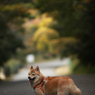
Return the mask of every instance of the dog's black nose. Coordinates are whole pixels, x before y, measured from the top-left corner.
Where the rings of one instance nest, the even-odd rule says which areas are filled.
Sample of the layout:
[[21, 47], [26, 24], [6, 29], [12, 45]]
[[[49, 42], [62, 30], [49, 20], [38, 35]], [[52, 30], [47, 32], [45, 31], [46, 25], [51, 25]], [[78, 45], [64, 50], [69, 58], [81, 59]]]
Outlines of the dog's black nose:
[[28, 79], [31, 79], [29, 76]]

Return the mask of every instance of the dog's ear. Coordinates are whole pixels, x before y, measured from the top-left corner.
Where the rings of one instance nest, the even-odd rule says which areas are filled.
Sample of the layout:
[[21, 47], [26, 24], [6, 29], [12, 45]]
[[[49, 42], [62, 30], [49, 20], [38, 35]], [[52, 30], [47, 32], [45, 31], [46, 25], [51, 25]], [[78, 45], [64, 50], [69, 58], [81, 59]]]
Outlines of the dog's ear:
[[39, 67], [38, 65], [35, 69], [38, 71], [40, 71]]
[[33, 69], [33, 66], [31, 66], [30, 70]]

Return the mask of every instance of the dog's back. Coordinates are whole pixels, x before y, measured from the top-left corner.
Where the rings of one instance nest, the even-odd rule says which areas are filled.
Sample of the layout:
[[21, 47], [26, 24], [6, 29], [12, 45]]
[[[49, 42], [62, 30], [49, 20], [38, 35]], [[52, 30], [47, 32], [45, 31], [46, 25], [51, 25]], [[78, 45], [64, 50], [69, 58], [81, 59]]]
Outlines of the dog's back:
[[[81, 90], [80, 92], [79, 88], [77, 88], [72, 79], [68, 77], [62, 76], [64, 77], [47, 77], [46, 80], [45, 89], [46, 95], [52, 95], [50, 94], [55, 95], [59, 94], [57, 95], [81, 95]], [[56, 94], [54, 93], [58, 93]]]

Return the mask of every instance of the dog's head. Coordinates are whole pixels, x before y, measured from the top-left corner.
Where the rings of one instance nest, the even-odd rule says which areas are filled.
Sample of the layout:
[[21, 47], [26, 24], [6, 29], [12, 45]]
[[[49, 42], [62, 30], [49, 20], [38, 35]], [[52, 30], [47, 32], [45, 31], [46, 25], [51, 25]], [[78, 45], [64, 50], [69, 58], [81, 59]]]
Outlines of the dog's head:
[[30, 82], [32, 82], [40, 80], [44, 77], [43, 76], [40, 72], [39, 66], [37, 66], [34, 70], [33, 67], [32, 65], [28, 74], [28, 78]]

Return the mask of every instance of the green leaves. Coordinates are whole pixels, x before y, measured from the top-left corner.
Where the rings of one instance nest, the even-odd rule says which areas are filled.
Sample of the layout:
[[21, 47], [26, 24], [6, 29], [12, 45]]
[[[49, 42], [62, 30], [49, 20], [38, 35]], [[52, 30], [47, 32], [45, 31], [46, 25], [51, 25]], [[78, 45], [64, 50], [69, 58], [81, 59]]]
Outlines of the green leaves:
[[[58, 23], [51, 28], [54, 28], [58, 32], [61, 38], [67, 37], [68, 40], [71, 36], [74, 40], [77, 40], [71, 43], [70, 40], [69, 41], [67, 44], [64, 39], [64, 41], [63, 41], [59, 39], [60, 41], [58, 42], [62, 42], [62, 44], [58, 46], [60, 47], [59, 51], [59, 54], [61, 54], [61, 57], [66, 56], [73, 55], [77, 55], [78, 59], [80, 59], [81, 64], [90, 64], [95, 65], [95, 59], [94, 61], [95, 51], [95, 47], [94, 42], [95, 44], [94, 36], [95, 38], [95, 31], [94, 33], [95, 27], [95, 0], [58, 0], [47, 0], [49, 1], [43, 0], [37, 0], [36, 4], [35, 2], [35, 7], [43, 13], [45, 13], [45, 12], [52, 16], [57, 22]], [[65, 45], [64, 43], [65, 41]]]
[[[23, 22], [24, 24], [24, 19], [22, 18], [25, 18], [30, 17], [29, 13], [27, 11], [29, 8], [30, 4], [24, 3], [24, 1], [22, 0], [18, 1], [20, 0], [1, 0], [0, 3], [0, 66], [3, 66], [5, 62], [9, 59], [14, 55], [16, 54], [18, 48], [24, 48], [23, 41], [24, 30], [22, 26]], [[28, 2], [31, 0], [26, 1]]]

